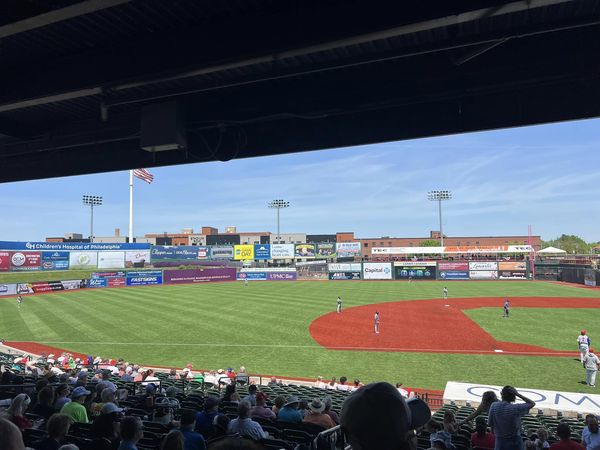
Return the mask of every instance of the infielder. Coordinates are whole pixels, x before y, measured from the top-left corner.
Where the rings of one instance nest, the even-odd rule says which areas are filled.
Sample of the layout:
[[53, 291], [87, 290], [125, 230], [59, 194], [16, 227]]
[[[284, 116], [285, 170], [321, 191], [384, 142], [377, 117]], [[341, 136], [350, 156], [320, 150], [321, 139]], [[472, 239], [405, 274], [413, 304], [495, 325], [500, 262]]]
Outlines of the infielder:
[[446, 286], [443, 289], [443, 299], [446, 300], [448, 299], [448, 290]]
[[580, 362], [583, 363], [586, 355], [589, 353], [589, 348], [591, 344], [591, 341], [585, 329], [581, 330], [581, 334], [577, 337], [577, 342], [579, 346], [580, 356]]
[[342, 309], [342, 301], [341, 297], [338, 296], [337, 300], [337, 304], [336, 311], [337, 313], [341, 313]]
[[374, 317], [374, 328], [375, 334], [379, 334], [379, 327], [380, 319], [380, 315], [378, 311], [376, 311]]
[[504, 318], [508, 318], [509, 317], [510, 307], [510, 302], [508, 298], [506, 298], [504, 302], [503, 309], [503, 316]]

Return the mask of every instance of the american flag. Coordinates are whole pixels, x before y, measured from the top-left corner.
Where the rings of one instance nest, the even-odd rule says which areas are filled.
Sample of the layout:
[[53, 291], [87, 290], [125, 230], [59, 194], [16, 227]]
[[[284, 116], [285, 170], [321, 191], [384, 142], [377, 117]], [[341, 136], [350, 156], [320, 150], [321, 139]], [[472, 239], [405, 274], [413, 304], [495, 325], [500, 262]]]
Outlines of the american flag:
[[148, 183], [148, 184], [152, 183], [154, 176], [145, 169], [134, 169], [133, 171], [133, 175], [138, 178]]

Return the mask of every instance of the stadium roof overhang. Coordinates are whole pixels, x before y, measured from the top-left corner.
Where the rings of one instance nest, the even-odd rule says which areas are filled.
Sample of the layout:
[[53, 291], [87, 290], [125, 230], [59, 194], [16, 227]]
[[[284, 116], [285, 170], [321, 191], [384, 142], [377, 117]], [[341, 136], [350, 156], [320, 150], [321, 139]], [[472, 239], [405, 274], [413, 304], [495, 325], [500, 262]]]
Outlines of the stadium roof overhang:
[[374, 0], [309, 0], [301, 3], [272, 0], [150, 2], [139, 0], [30, 0], [8, 0], [0, 22], [0, 182], [268, 155], [592, 117], [600, 115], [600, 6], [598, 0], [564, 0], [409, 2]]

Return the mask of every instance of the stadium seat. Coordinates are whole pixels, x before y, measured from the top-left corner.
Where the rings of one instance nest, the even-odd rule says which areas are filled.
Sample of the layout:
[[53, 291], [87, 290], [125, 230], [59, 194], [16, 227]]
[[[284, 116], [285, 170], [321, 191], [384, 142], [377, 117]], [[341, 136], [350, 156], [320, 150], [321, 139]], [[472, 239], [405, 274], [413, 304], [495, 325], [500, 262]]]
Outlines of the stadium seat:
[[282, 450], [280, 449], [288, 450], [292, 450], [295, 448], [295, 444], [283, 440], [277, 439], [262, 439], [259, 441], [266, 449], [277, 450]]

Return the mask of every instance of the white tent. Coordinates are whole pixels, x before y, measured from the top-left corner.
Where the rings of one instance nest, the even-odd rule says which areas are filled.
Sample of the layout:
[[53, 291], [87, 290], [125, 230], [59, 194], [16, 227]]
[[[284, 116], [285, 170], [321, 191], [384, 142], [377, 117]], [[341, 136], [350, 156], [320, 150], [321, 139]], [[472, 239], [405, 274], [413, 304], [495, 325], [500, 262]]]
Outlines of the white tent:
[[563, 250], [553, 247], [548, 247], [536, 252], [539, 254], [563, 254], [568, 253], [564, 250]]

